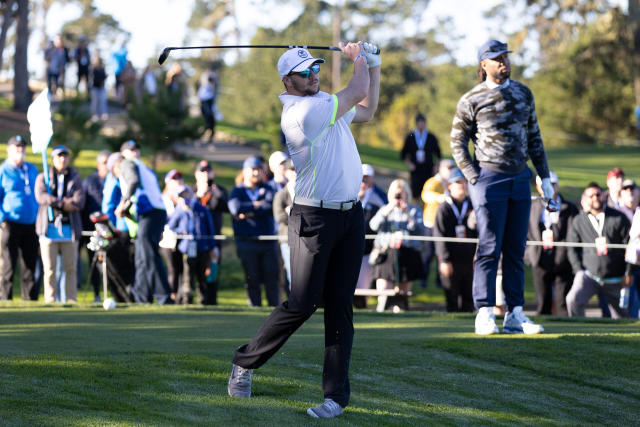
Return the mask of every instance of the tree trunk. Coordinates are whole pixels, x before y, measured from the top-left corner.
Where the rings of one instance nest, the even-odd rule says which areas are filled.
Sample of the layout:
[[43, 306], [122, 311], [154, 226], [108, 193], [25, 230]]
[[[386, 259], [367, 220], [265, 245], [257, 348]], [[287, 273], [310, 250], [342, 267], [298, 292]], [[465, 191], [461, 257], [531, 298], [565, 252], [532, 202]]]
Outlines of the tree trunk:
[[14, 0], [8, 0], [6, 3], [4, 13], [2, 27], [0, 31], [0, 69], [2, 69], [3, 63], [3, 53], [6, 41], [7, 33], [12, 23], [13, 19], [13, 10]]
[[16, 37], [16, 43], [14, 61], [14, 110], [26, 112], [31, 101], [31, 95], [28, 84], [29, 79], [27, 63], [27, 55], [29, 36], [29, 28], [28, 24], [29, 10], [29, 0], [17, 0], [18, 6], [18, 11]]
[[636, 105], [640, 105], [640, 0], [628, 0], [628, 27], [631, 33], [632, 39], [631, 63], [634, 82]]

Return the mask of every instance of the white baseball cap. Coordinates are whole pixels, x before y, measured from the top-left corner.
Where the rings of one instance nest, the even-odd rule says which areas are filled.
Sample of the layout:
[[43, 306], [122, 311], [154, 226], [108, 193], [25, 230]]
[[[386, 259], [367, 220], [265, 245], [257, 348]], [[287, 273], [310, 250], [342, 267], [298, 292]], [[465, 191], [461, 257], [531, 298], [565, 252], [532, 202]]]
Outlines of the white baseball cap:
[[268, 161], [270, 169], [273, 169], [280, 164], [285, 161], [288, 160], [288, 157], [284, 152], [280, 151], [276, 151], [270, 155], [269, 160], [270, 161]]
[[367, 164], [363, 164], [362, 167], [362, 172], [363, 176], [369, 176], [373, 177], [375, 176], [375, 172], [373, 167], [371, 165]]
[[315, 63], [323, 63], [326, 61], [321, 58], [313, 58], [305, 48], [294, 48], [288, 50], [283, 54], [281, 56], [278, 61], [278, 71], [281, 78], [292, 72], [297, 72], [305, 70]]
[[[549, 172], [550, 176], [549, 176], [551, 184], [556, 184], [559, 182], [557, 174], [552, 171]], [[536, 183], [539, 185], [541, 185], [542, 181], [542, 179], [538, 176], [536, 176]]]

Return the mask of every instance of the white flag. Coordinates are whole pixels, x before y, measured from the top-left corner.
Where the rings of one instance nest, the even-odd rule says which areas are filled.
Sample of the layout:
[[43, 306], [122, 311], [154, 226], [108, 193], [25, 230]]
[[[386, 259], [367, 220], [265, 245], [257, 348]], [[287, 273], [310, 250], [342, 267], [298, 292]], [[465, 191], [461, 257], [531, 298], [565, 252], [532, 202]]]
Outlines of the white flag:
[[28, 109], [27, 117], [30, 127], [32, 146], [32, 151], [37, 154], [45, 151], [53, 134], [51, 114], [48, 89], [44, 89], [31, 104]]

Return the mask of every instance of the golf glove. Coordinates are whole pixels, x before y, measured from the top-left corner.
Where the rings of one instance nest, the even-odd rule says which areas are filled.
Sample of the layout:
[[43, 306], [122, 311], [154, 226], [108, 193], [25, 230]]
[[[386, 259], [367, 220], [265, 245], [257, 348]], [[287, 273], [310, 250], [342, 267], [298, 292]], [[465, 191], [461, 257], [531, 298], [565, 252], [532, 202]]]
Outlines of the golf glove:
[[547, 199], [552, 199], [554, 195], [555, 191], [553, 186], [550, 180], [550, 178], [543, 178], [541, 183], [541, 187], [543, 191], [544, 197]]
[[363, 50], [367, 59], [367, 63], [369, 68], [381, 66], [381, 58], [378, 47], [376, 45], [365, 42], [363, 44]]

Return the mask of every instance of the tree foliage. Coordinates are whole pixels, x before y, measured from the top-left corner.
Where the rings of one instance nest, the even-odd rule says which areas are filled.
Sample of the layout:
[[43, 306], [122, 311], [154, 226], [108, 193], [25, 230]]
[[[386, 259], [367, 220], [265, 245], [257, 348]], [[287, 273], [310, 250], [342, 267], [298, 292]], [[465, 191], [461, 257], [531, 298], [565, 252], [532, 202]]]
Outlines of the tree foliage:
[[620, 138], [630, 138], [634, 135], [633, 118], [633, 108], [635, 104], [633, 88], [633, 75], [627, 50], [628, 40], [625, 24], [626, 17], [617, 9], [612, 9], [593, 23], [583, 27], [573, 42], [567, 44], [556, 50], [554, 57], [536, 75], [530, 82], [536, 96], [537, 108], [543, 131], [550, 135], [546, 142], [553, 143], [559, 138], [561, 142], [565, 142], [562, 133], [568, 133], [571, 140], [582, 142], [594, 142], [598, 140], [611, 141]]
[[157, 155], [170, 150], [172, 143], [196, 138], [201, 134], [200, 129], [203, 124], [201, 118], [190, 118], [181, 101], [182, 93], [186, 89], [182, 84], [179, 90], [172, 91], [159, 82], [156, 96], [143, 95], [141, 99], [136, 99], [132, 93], [133, 102], [129, 105], [127, 110], [129, 122], [124, 137], [128, 139], [134, 139], [144, 147], [150, 149], [155, 153], [152, 160], [155, 165]]
[[103, 138], [99, 133], [102, 126], [99, 122], [90, 122], [90, 113], [87, 108], [87, 97], [81, 97], [67, 98], [60, 102], [54, 114], [54, 132], [51, 145], [64, 145], [68, 147], [72, 154], [72, 159], [77, 156], [84, 146], [91, 145], [102, 142]]

